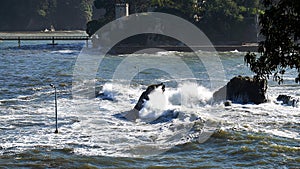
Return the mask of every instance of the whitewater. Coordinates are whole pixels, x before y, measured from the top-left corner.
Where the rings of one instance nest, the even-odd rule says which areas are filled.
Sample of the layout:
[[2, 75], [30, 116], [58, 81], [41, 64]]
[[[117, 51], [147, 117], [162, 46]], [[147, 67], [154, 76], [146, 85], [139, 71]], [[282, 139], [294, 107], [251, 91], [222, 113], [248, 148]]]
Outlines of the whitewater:
[[[151, 54], [143, 54], [157, 57], [174, 56], [181, 58], [194, 73], [196, 83], [187, 83], [187, 79], [173, 79], [167, 74], [158, 70], [150, 69], [144, 70], [134, 77], [129, 86], [119, 81], [111, 81], [115, 69], [128, 55], [106, 56], [99, 68], [96, 80], [96, 94], [102, 94], [95, 98], [72, 98], [72, 80], [74, 65], [79, 54], [84, 44], [78, 43], [62, 43], [52, 48], [40, 42], [32, 42], [19, 48], [15, 47], [15, 42], [0, 42], [0, 79], [1, 83], [0, 114], [0, 166], [6, 168], [18, 166], [48, 168], [62, 167], [131, 168], [163, 167], [190, 168], [204, 167], [213, 168], [225, 167], [282, 168], [298, 168], [300, 160], [300, 122], [300, 113], [299, 108], [281, 104], [276, 101], [276, 97], [280, 94], [285, 94], [300, 98], [300, 86], [293, 82], [297, 71], [289, 70], [285, 77], [286, 81], [281, 86], [269, 79], [268, 94], [268, 102], [259, 105], [247, 104], [233, 104], [229, 107], [225, 107], [222, 103], [213, 103], [212, 98], [213, 91], [209, 87], [208, 75], [200, 60], [193, 53], [175, 52], [162, 52]], [[224, 68], [226, 79], [222, 82], [225, 84], [233, 77], [238, 75], [253, 76], [243, 62], [244, 52], [233, 51], [219, 53]], [[154, 92], [140, 113], [141, 118], [134, 122], [126, 120], [119, 115], [133, 108], [142, 92], [146, 89], [148, 85], [163, 82], [166, 86], [166, 90], [163, 94], [158, 91]], [[58, 112], [59, 134], [54, 134], [55, 127], [54, 104], [54, 90], [49, 86], [50, 82], [58, 86]], [[201, 55], [210, 55], [209, 52], [197, 51]]]

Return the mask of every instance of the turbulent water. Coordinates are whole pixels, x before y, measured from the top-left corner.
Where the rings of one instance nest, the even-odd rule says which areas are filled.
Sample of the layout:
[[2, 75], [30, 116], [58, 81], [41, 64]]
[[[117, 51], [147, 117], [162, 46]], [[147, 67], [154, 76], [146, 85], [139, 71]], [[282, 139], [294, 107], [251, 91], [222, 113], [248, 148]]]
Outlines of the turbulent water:
[[[0, 42], [0, 79], [1, 83], [0, 98], [0, 168], [72, 168], [76, 167], [83, 168], [233, 168], [247, 167], [256, 168], [299, 168], [300, 158], [300, 108], [280, 104], [276, 102], [276, 97], [280, 94], [286, 94], [300, 98], [300, 86], [293, 83], [296, 72], [292, 70], [285, 76], [286, 82], [280, 86], [270, 80], [268, 90], [268, 102], [260, 105], [246, 104], [247, 105], [234, 104], [230, 107], [225, 107], [221, 104], [212, 104], [212, 92], [205, 67], [194, 53], [166, 52], [160, 52], [153, 54], [138, 54], [114, 56], [105, 56], [100, 65], [95, 80], [97, 98], [74, 98], [72, 94], [73, 72], [76, 60], [85, 44], [76, 42], [61, 42], [53, 47], [45, 42], [27, 42], [18, 49], [17, 42]], [[171, 57], [177, 57], [184, 61], [194, 74], [196, 83], [188, 83], [189, 79], [172, 79], [172, 75], [157, 69], [151, 69], [141, 70], [127, 86], [124, 81], [111, 80], [118, 65], [129, 56], [140, 57], [138, 56], [155, 57], [164, 64], [170, 64], [162, 58]], [[252, 75], [243, 62], [244, 53], [236, 51], [219, 53], [226, 77], [218, 80], [225, 84], [229, 79], [237, 75]], [[158, 91], [150, 96], [150, 100], [140, 114], [142, 118], [133, 123], [120, 115], [132, 109], [148, 84], [164, 82], [167, 89], [163, 95]], [[54, 90], [49, 84], [57, 85], [59, 133], [55, 135]], [[211, 53], [198, 51], [197, 55], [210, 57]], [[83, 91], [85, 86], [81, 84], [75, 84]]]

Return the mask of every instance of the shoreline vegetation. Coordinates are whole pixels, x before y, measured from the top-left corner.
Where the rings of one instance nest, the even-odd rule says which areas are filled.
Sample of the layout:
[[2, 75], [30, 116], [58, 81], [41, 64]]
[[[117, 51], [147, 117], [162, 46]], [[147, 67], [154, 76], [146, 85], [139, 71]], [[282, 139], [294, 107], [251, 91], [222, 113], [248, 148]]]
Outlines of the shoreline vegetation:
[[195, 1], [193, 0], [181, 1], [167, 0], [169, 1], [155, 0], [137, 0], [133, 1], [125, 0], [108, 1], [104, 0], [66, 0], [62, 1], [54, 0], [28, 0], [25, 2], [17, 0], [2, 0], [0, 8], [2, 15], [0, 15], [0, 31], [12, 30], [13, 31], [32, 30], [37, 31], [66, 30], [73, 30], [75, 29], [86, 30], [90, 37], [94, 31], [113, 20], [115, 20], [121, 13], [116, 12], [117, 7], [124, 3], [128, 4], [128, 14], [148, 12], [159, 12], [166, 13], [180, 17], [191, 22], [201, 29], [214, 44], [226, 45], [237, 44], [241, 44], [245, 42], [257, 42], [258, 24], [257, 16], [262, 11], [259, 0], [244, 1], [238, 0], [223, 1], [217, 0], [206, 1], [202, 0]]

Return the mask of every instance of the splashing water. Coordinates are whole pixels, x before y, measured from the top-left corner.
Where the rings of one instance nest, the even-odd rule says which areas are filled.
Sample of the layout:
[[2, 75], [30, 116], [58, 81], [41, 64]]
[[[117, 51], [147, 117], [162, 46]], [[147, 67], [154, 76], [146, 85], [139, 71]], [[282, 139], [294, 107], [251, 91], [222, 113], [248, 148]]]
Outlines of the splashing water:
[[[210, 117], [202, 115], [208, 112], [209, 107], [202, 106], [204, 102], [208, 101], [211, 95], [208, 90], [201, 86], [194, 84], [184, 84], [177, 88], [167, 88], [163, 93], [161, 88], [155, 89], [149, 96], [149, 101], [145, 101], [144, 108], [139, 111], [140, 118], [136, 122], [132, 122], [125, 119], [118, 119], [114, 117], [115, 114], [132, 109], [137, 101], [141, 92], [140, 88], [133, 87], [129, 88], [119, 84], [114, 84], [106, 83], [103, 87], [101, 92], [109, 96], [114, 96], [114, 101], [104, 100], [100, 101], [100, 113], [97, 108], [99, 100], [95, 100], [94, 105], [91, 105], [91, 101], [80, 101], [83, 109], [77, 110], [80, 121], [80, 125], [86, 135], [90, 135], [93, 139], [93, 144], [99, 147], [105, 146], [106, 151], [100, 151], [106, 155], [121, 156], [138, 156], [151, 155], [163, 152], [174, 146], [202, 138], [201, 134], [205, 129], [203, 120]], [[188, 104], [173, 104], [174, 100], [180, 101], [183, 98], [191, 98]], [[196, 93], [186, 90], [192, 87], [195, 87]], [[200, 124], [201, 128], [193, 128], [196, 123]], [[152, 148], [153, 151], [144, 151]], [[84, 150], [85, 154], [88, 150]], [[199, 113], [202, 113], [201, 118]], [[78, 151], [83, 153], [83, 150]], [[213, 132], [213, 130], [208, 132]]]
[[151, 122], [155, 120], [161, 116], [161, 114], [162, 116], [165, 109], [166, 111], [167, 105], [167, 99], [165, 95], [162, 91], [161, 87], [157, 88], [152, 92], [149, 95], [149, 101], [147, 101], [144, 103], [144, 107], [140, 110], [139, 115], [142, 121], [149, 122]]
[[[190, 53], [170, 52], [156, 54], [158, 59], [162, 55], [173, 55], [180, 56], [193, 69], [201, 85], [192, 85], [182, 83], [176, 87], [177, 82], [169, 82], [173, 85], [168, 85], [164, 94], [166, 106], [155, 112], [159, 118], [151, 122], [139, 120], [135, 123], [118, 118], [113, 115], [132, 109], [146, 86], [139, 85], [125, 86], [120, 83], [109, 84], [110, 70], [122, 60], [125, 56], [109, 56], [99, 68], [101, 73], [97, 79], [98, 85], [104, 85], [101, 91], [114, 100], [99, 98], [89, 99], [76, 99], [71, 96], [72, 74], [72, 67], [76, 59], [76, 54], [59, 51], [71, 49], [77, 54], [83, 44], [59, 45], [50, 48], [43, 44], [23, 46], [19, 48], [11, 46], [13, 42], [2, 42], [0, 48], [1, 70], [0, 79], [3, 83], [1, 88], [0, 111], [1, 116], [0, 121], [0, 152], [1, 156], [0, 167], [12, 169], [14, 165], [30, 167], [49, 168], [48, 166], [69, 168], [83, 167], [88, 163], [103, 168], [112, 168], [128, 166], [130, 168], [145, 168], [145, 166], [154, 166], [186, 168], [187, 162], [192, 167], [207, 166], [213, 168], [251, 167], [256, 168], [299, 168], [299, 143], [300, 139], [299, 130], [299, 108], [279, 104], [275, 102], [278, 95], [285, 94], [300, 98], [299, 85], [294, 85], [294, 74], [290, 72], [285, 75], [285, 84], [279, 86], [274, 82], [269, 82], [268, 94], [269, 102], [259, 105], [248, 104], [244, 105], [234, 104], [230, 107], [210, 104], [211, 91], [201, 86], [207, 86], [206, 80], [207, 76], [201, 72], [204, 71]], [[221, 57], [228, 80], [237, 75], [252, 75], [243, 63], [244, 53], [223, 52]], [[139, 82], [146, 84], [154, 83], [163, 81], [167, 83], [168, 79], [164, 74], [159, 75], [148, 70], [139, 75]], [[65, 84], [58, 87], [58, 112], [59, 134], [54, 134], [55, 125], [54, 110], [54, 93], [48, 83]], [[164, 154], [148, 158], [118, 158], [115, 156], [138, 157], [159, 154]], [[204, 136], [213, 132], [213, 137], [203, 144], [197, 144], [206, 140]], [[199, 92], [182, 92], [190, 88]], [[211, 54], [199, 51], [205, 55]], [[85, 86], [80, 86], [83, 91]], [[186, 100], [184, 105], [182, 99]]]

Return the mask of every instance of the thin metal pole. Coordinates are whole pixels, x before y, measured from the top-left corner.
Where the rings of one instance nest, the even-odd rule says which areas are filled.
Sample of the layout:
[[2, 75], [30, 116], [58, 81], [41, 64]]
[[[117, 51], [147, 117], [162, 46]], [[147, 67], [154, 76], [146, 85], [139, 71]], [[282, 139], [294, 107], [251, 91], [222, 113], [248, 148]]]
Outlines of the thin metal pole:
[[54, 133], [58, 133], [58, 120], [57, 107], [57, 96], [56, 87], [54, 87], [55, 91], [55, 111], [56, 125], [56, 129]]
[[52, 84], [50, 84], [51, 87], [55, 89], [55, 113], [56, 125], [56, 129], [54, 133], [58, 133], [58, 120], [57, 105], [57, 95], [56, 86]]

